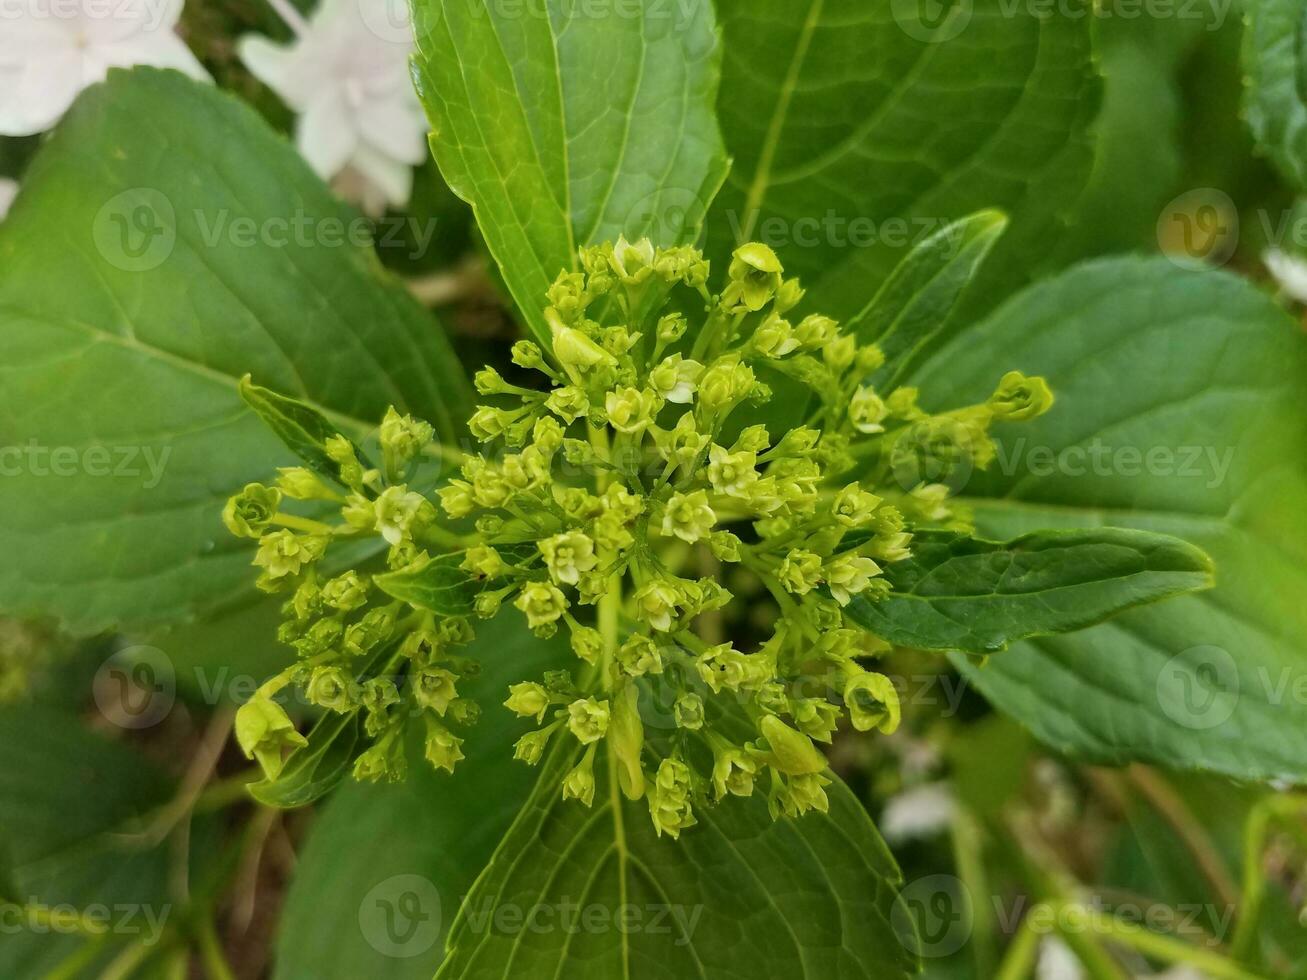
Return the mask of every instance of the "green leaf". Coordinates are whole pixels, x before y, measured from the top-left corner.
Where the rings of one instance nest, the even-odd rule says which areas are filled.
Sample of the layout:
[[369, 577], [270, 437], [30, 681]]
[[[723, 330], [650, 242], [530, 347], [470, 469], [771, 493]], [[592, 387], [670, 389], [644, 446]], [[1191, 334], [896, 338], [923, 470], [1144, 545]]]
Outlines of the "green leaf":
[[297, 808], [316, 801], [334, 789], [350, 771], [358, 749], [363, 725], [361, 712], [356, 711], [345, 714], [328, 713], [317, 721], [307, 736], [308, 744], [295, 750], [275, 780], [265, 779], [250, 786], [249, 791], [256, 800], [265, 805], [285, 809]]
[[1003, 538], [1046, 527], [1127, 527], [1180, 537], [1209, 553], [1217, 569], [1217, 588], [1127, 613], [1081, 633], [1022, 642], [980, 669], [957, 657], [954, 662], [993, 701], [1063, 753], [1104, 762], [1144, 761], [1181, 768], [1205, 769], [1243, 778], [1307, 779], [1307, 608], [1300, 600], [1307, 591], [1307, 466], [1300, 448], [1307, 437], [1307, 405], [1300, 394], [1307, 371], [1307, 338], [1272, 300], [1233, 275], [1180, 269], [1163, 258], [1089, 262], [1018, 296], [944, 348], [913, 378], [934, 408], [982, 399], [1002, 372], [1017, 369], [1046, 376], [1058, 399], [1052, 411], [1036, 421], [1002, 427], [996, 465], [962, 490], [984, 534]]
[[87, 90], [34, 159], [12, 211], [0, 229], [0, 358], [7, 372], [0, 393], [0, 432], [5, 446], [25, 448], [16, 474], [0, 480], [0, 545], [10, 556], [0, 570], [0, 605], [13, 614], [59, 617], [74, 632], [96, 632], [117, 625], [152, 627], [247, 603], [254, 596], [247, 543], [228, 536], [218, 517], [227, 495], [287, 464], [287, 451], [240, 398], [237, 382], [246, 374], [315, 408], [356, 440], [373, 431], [390, 403], [432, 421], [443, 438], [454, 439], [471, 397], [461, 369], [432, 319], [382, 271], [372, 250], [346, 241], [368, 225], [332, 196], [284, 140], [238, 100], [170, 71], [113, 71], [107, 83]]
[[756, 238], [776, 248], [789, 273], [803, 276], [809, 308], [844, 320], [855, 314], [912, 243], [981, 208], [1001, 208], [1013, 221], [968, 301], [991, 303], [1035, 275], [1050, 259], [1049, 241], [1064, 230], [1064, 216], [1087, 178], [1091, 161], [1088, 127], [1097, 109], [1099, 84], [1092, 61], [1090, 4], [1081, 0], [1059, 10], [1018, 7], [996, 0], [959, 3], [938, 31], [920, 22], [916, 14], [940, 5], [856, 0], [718, 0], [726, 50], [718, 112], [734, 166], [708, 220], [711, 257], [717, 266], [736, 243]]
[[[453, 774], [433, 772], [414, 747], [408, 780], [397, 785], [362, 785], [347, 781], [332, 796], [308, 833], [283, 910], [275, 980], [348, 980], [383, 975], [390, 980], [429, 980], [441, 957], [444, 937], [459, 905], [532, 789], [535, 772], [513, 758], [513, 745], [522, 724], [502, 705], [508, 685], [574, 658], [562, 637], [546, 642], [534, 638], [523, 628], [520, 616], [511, 611], [478, 626], [478, 636], [467, 652], [483, 662], [483, 672], [459, 691], [485, 705], [482, 720], [465, 734], [464, 759]], [[396, 914], [388, 928], [387, 906]]]
[[1212, 564], [1200, 550], [1174, 537], [1138, 531], [1106, 528], [1086, 531], [1038, 531], [1002, 544], [944, 532], [925, 532], [914, 535], [911, 558], [884, 566], [892, 592], [879, 602], [856, 597], [846, 610], [857, 623], [894, 644], [922, 649], [988, 654], [1004, 650], [1016, 640], [1074, 631], [1099, 622], [1126, 609], [1212, 586]]
[[337, 481], [340, 474], [339, 465], [328, 456], [323, 446], [326, 441], [339, 434], [339, 429], [317, 410], [304, 402], [286, 397], [252, 383], [248, 374], [239, 381], [238, 389], [241, 397], [285, 444], [288, 448], [321, 474]]
[[850, 321], [846, 329], [855, 334], [860, 343], [877, 343], [884, 351], [887, 362], [876, 378], [877, 384], [889, 391], [909, 361], [924, 352], [942, 330], [960, 296], [1007, 226], [1007, 219], [999, 212], [983, 211], [950, 224], [913, 247], [890, 275], [864, 310]]
[[[63, 904], [82, 911], [92, 906], [108, 907], [111, 922], [124, 928], [105, 937], [105, 947], [80, 975], [99, 975], [98, 970], [125, 943], [144, 939], [152, 923], [180, 915], [167, 891], [168, 848], [140, 843], [141, 820], [151, 809], [166, 803], [172, 791], [168, 780], [136, 751], [91, 734], [72, 712], [11, 706], [0, 711], [0, 850], [9, 857], [12, 894], [0, 895], [0, 903], [14, 900], [39, 912]], [[11, 977], [43, 977], [87, 943], [83, 937], [42, 927], [13, 931], [14, 909], [6, 908], [6, 935], [0, 946], [0, 975]], [[129, 920], [123, 909], [135, 909]]]
[[469, 616], [475, 611], [475, 600], [484, 587], [484, 582], [460, 567], [465, 557], [463, 552], [437, 556], [418, 567], [378, 575], [373, 580], [377, 587], [392, 597], [444, 616]]
[[527, 324], [547, 344], [551, 334], [543, 318], [545, 292], [561, 270], [576, 268], [579, 246], [647, 235], [659, 246], [694, 241], [704, 214], [725, 175], [726, 159], [713, 108], [718, 86], [720, 50], [710, 0], [632, 5], [621, 0], [603, 0], [580, 11], [564, 0], [518, 5], [487, 4], [480, 0], [419, 0], [414, 17], [419, 49], [414, 73], [433, 128], [432, 146], [443, 175], [455, 192], [473, 206], [481, 231]]
[[1246, 0], [1243, 63], [1245, 78], [1244, 112], [1259, 146], [1298, 190], [1307, 190], [1307, 36], [1307, 12], [1297, 0]]
[[451, 932], [449, 953], [436, 977], [564, 976], [584, 980], [741, 976], [785, 978], [863, 977], [889, 980], [915, 973], [915, 942], [908, 933], [901, 942], [894, 929], [898, 869], [859, 801], [838, 781], [828, 788], [830, 812], [773, 822], [761, 797], [734, 799], [698, 811], [699, 823], [674, 840], [655, 836], [645, 801], [629, 802], [617, 792], [601, 756], [596, 768], [598, 787], [593, 809], [561, 798], [560, 783], [576, 752], [552, 752], [544, 763], [536, 790], [465, 901]]

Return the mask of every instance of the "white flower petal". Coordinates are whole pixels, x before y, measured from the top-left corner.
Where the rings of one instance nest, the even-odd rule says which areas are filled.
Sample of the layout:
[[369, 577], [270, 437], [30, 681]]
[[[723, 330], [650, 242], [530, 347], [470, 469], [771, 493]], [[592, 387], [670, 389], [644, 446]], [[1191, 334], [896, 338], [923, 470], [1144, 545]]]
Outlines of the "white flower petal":
[[9, 75], [0, 98], [0, 136], [27, 136], [42, 132], [53, 127], [72, 103], [81, 89], [81, 59], [73, 48], [56, 48], [49, 46], [39, 52], [38, 56]]
[[1286, 253], [1277, 248], [1272, 248], [1266, 252], [1263, 258], [1268, 269], [1282, 289], [1299, 303], [1307, 303], [1307, 261], [1300, 257]]
[[0, 178], [0, 221], [6, 216], [13, 201], [18, 192], [19, 186], [17, 182], [8, 178]]
[[254, 76], [274, 91], [293, 108], [299, 108], [298, 99], [291, 96], [292, 85], [291, 80], [294, 72], [296, 60], [294, 50], [275, 43], [260, 35], [245, 35], [237, 42], [237, 53], [240, 60]]
[[412, 166], [380, 153], [365, 143], [359, 146], [351, 161], [351, 165], [369, 186], [373, 188], [392, 206], [399, 208], [406, 206], [412, 194], [413, 173]]
[[351, 159], [358, 147], [358, 136], [340, 93], [333, 88], [320, 93], [299, 118], [296, 130], [296, 145], [314, 171], [327, 181], [339, 173]]
[[427, 127], [419, 109], [406, 98], [393, 98], [382, 102], [374, 102], [364, 107], [357, 115], [359, 129], [364, 141], [379, 152], [400, 162], [413, 166], [423, 163], [427, 154], [426, 135]]
[[879, 822], [880, 829], [888, 841], [899, 842], [911, 839], [929, 837], [944, 831], [949, 827], [955, 812], [955, 801], [949, 789], [944, 783], [929, 783], [906, 790], [888, 801]]
[[1084, 974], [1079, 961], [1074, 952], [1059, 938], [1051, 936], [1043, 939], [1040, 943], [1038, 961], [1035, 973], [1037, 980], [1083, 980]]

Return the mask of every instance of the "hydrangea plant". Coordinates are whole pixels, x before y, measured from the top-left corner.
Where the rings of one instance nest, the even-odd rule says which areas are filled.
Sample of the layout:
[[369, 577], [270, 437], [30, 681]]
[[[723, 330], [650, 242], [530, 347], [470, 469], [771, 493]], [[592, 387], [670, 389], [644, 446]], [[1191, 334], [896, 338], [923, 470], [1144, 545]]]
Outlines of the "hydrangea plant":
[[[821, 314], [791, 317], [805, 292], [767, 245], [740, 246], [719, 278], [698, 249], [619, 240], [580, 250], [580, 271], [560, 273], [544, 298], [552, 345], [520, 340], [511, 351], [517, 382], [488, 367], [475, 376], [476, 389], [488, 400], [467, 421], [479, 451], [461, 458], [457, 476], [424, 493], [420, 465], [432, 452], [432, 425], [391, 409], [379, 426], [376, 461], [311, 410], [246, 382], [246, 397], [311, 465], [282, 469], [274, 485], [251, 484], [228, 502], [223, 518], [232, 534], [257, 539], [258, 587], [286, 595], [280, 637], [299, 657], [240, 709], [239, 743], [275, 782], [287, 752], [308, 746], [273, 696], [292, 683], [329, 714], [362, 716], [368, 745], [352, 763], [358, 780], [402, 779], [407, 769], [405, 732], [412, 717], [422, 718], [427, 763], [450, 772], [463, 757], [460, 732], [477, 721], [482, 708], [458, 689], [480, 666], [460, 652], [482, 620], [511, 605], [538, 638], [566, 630], [575, 664], [511, 684], [505, 705], [538, 726], [517, 741], [516, 758], [535, 766], [551, 748], [573, 760], [557, 791], [592, 806], [598, 765], [608, 768], [628, 800], [646, 799], [655, 830], [676, 837], [696, 823], [695, 810], [730, 796], [764, 795], [773, 817], [828, 809], [825, 744], [845, 718], [858, 731], [894, 732], [900, 718], [899, 694], [875, 662], [891, 643], [850, 615], [851, 602], [877, 604], [892, 591], [885, 571], [912, 559], [918, 529], [970, 532], [968, 510], [951, 499], [949, 485], [921, 477], [993, 461], [992, 423], [1033, 420], [1054, 405], [1045, 380], [1010, 370], [985, 401], [931, 414], [910, 385], [883, 390], [870, 380], [885, 366], [885, 353]], [[793, 380], [809, 405], [804, 424], [776, 434], [750, 416], [775, 394], [765, 378]], [[767, 636], [746, 650], [705, 624], [741, 606], [770, 605]], [[333, 544], [371, 535], [385, 543], [385, 568], [332, 570]], [[653, 698], [671, 706], [672, 732], [654, 750], [646, 737], [641, 702]]]

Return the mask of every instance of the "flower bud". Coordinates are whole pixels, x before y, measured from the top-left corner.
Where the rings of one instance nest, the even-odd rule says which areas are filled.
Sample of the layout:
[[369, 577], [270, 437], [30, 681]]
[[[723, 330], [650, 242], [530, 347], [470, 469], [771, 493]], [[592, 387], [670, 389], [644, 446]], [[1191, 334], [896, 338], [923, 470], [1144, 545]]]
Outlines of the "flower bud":
[[576, 799], [588, 807], [592, 806], [596, 785], [593, 771], [594, 751], [593, 747], [586, 751], [580, 763], [565, 775], [562, 786], [563, 800]]
[[424, 748], [425, 757], [436, 769], [444, 769], [450, 773], [454, 771], [456, 763], [465, 757], [461, 749], [464, 740], [454, 736], [451, 732], [429, 715], [425, 719], [427, 729]]
[[697, 694], [691, 692], [681, 695], [676, 701], [673, 709], [674, 719], [678, 728], [695, 731], [702, 729], [704, 722], [704, 703], [702, 698]]
[[232, 534], [240, 537], [259, 538], [277, 512], [283, 495], [280, 490], [255, 483], [246, 485], [242, 491], [229, 499], [222, 513], [223, 522]]
[[277, 487], [286, 497], [299, 500], [327, 500], [338, 501], [341, 497], [320, 478], [317, 474], [305, 467], [287, 467], [278, 469]]
[[639, 711], [639, 690], [634, 682], [626, 682], [613, 694], [611, 718], [608, 734], [608, 740], [616, 760], [618, 784], [627, 799], [634, 800], [641, 798], [646, 790], [642, 765], [642, 753], [644, 745], [644, 730]]
[[520, 717], [535, 717], [537, 723], [542, 722], [550, 704], [549, 692], [540, 684], [532, 682], [522, 682], [509, 687], [510, 696], [503, 704]]
[[1018, 371], [1011, 371], [1004, 375], [995, 391], [987, 403], [996, 419], [1008, 421], [1024, 421], [1038, 417], [1048, 411], [1053, 405], [1054, 395], [1043, 377], [1028, 377]]
[[770, 762], [782, 773], [793, 776], [823, 772], [827, 767], [827, 759], [813, 744], [810, 738], [790, 727], [774, 715], [767, 715], [761, 720], [760, 729], [770, 748]]

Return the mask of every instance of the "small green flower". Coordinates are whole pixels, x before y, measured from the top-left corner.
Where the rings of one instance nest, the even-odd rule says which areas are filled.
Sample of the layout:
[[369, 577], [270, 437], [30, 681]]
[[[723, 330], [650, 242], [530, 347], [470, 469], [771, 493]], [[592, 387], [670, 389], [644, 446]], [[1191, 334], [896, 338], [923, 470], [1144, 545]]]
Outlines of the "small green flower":
[[453, 773], [457, 762], [465, 758], [461, 748], [464, 740], [455, 736], [446, 728], [429, 715], [424, 719], [427, 727], [424, 749], [424, 755], [434, 768], [441, 769]]
[[307, 699], [314, 705], [339, 713], [347, 713], [359, 706], [360, 692], [354, 678], [338, 667], [322, 666], [313, 669], [306, 690]]
[[870, 585], [872, 578], [880, 574], [881, 568], [870, 558], [854, 555], [845, 555], [836, 558], [827, 564], [824, 570], [826, 581], [831, 594], [841, 606], [847, 605], [852, 597], [866, 590]]
[[859, 731], [877, 730], [890, 735], [897, 729], [901, 716], [900, 698], [893, 682], [887, 676], [863, 671], [851, 676], [846, 683], [843, 694], [854, 728]]
[[688, 494], [674, 493], [666, 505], [662, 525], [663, 535], [678, 537], [689, 543], [693, 543], [708, 536], [716, 522], [716, 516], [708, 502], [707, 493], [701, 489]]
[[377, 497], [375, 504], [376, 528], [390, 545], [397, 545], [411, 537], [415, 532], [431, 521], [431, 505], [420, 493], [408, 491], [404, 484], [387, 488]]
[[635, 593], [633, 598], [644, 620], [656, 630], [663, 632], [669, 631], [677, 614], [677, 606], [681, 599], [680, 593], [668, 582], [662, 579], [652, 579]]
[[459, 480], [452, 480], [449, 484], [437, 490], [443, 510], [450, 518], [459, 519], [467, 516], [475, 510], [476, 504], [470, 483]]
[[234, 727], [237, 740], [246, 757], [257, 760], [267, 779], [276, 780], [283, 766], [283, 751], [307, 746], [307, 739], [297, 731], [283, 708], [266, 695], [257, 694], [237, 711]]
[[487, 545], [478, 545], [467, 549], [460, 567], [475, 574], [479, 577], [489, 579], [497, 578], [504, 574], [507, 566], [497, 550]]
[[887, 405], [871, 387], [859, 387], [850, 402], [849, 409], [850, 422], [857, 431], [866, 434], [879, 433], [885, 431], [883, 423], [889, 413]]
[[556, 726], [549, 727], [528, 733], [520, 738], [515, 744], [514, 758], [533, 766], [538, 764], [543, 755]]
[[264, 575], [269, 579], [275, 580], [299, 574], [305, 565], [314, 563], [322, 557], [327, 545], [327, 538], [317, 535], [298, 535], [288, 530], [279, 530], [265, 535], [260, 541], [259, 548], [253, 560], [254, 564], [264, 569]]
[[782, 585], [791, 593], [799, 595], [807, 594], [821, 582], [822, 561], [819, 555], [803, 549], [793, 549], [788, 552], [779, 569], [777, 576]]
[[242, 491], [229, 499], [222, 513], [222, 518], [228, 530], [234, 535], [242, 537], [259, 538], [277, 513], [282, 497], [282, 491], [255, 483], [246, 485]]
[[434, 435], [433, 427], [427, 423], [399, 413], [392, 406], [387, 412], [379, 431], [379, 438], [387, 473], [396, 480], [405, 470], [428, 446]]
[[666, 358], [650, 372], [649, 379], [653, 391], [664, 400], [676, 404], [688, 404], [692, 402], [698, 381], [704, 371], [704, 365], [694, 360], [684, 359], [679, 352]]
[[554, 389], [545, 402], [546, 408], [569, 424], [586, 415], [589, 410], [589, 400], [584, 390], [576, 386], [565, 386]]
[[674, 719], [677, 727], [688, 730], [696, 731], [701, 729], [704, 724], [704, 703], [702, 697], [695, 693], [691, 692], [681, 695], [676, 701], [673, 709]]
[[799, 348], [800, 343], [791, 324], [778, 314], [773, 313], [758, 327], [752, 338], [752, 345], [760, 354], [773, 359], [783, 358]]
[[418, 704], [443, 716], [451, 702], [457, 697], [456, 684], [458, 678], [454, 673], [441, 667], [428, 666], [417, 669], [414, 673], [412, 682], [414, 697]]
[[865, 490], [857, 483], [846, 485], [836, 496], [832, 505], [832, 515], [841, 526], [848, 528], [854, 528], [862, 526], [869, 522], [882, 502], [881, 498]]
[[364, 606], [368, 602], [369, 582], [356, 571], [350, 570], [325, 583], [321, 589], [321, 599], [327, 605], [344, 612], [351, 612]]
[[629, 434], [637, 434], [643, 432], [652, 422], [658, 406], [658, 396], [652, 390], [628, 387], [607, 393], [605, 400], [605, 409], [610, 423], [617, 431]]
[[747, 499], [751, 488], [759, 479], [756, 467], [756, 453], [744, 451], [732, 453], [720, 446], [714, 445], [710, 449], [709, 458], [708, 477], [715, 492], [729, 496]]
[[568, 607], [567, 599], [556, 586], [547, 582], [528, 582], [513, 604], [526, 615], [529, 628], [533, 630], [556, 622]]
[[592, 806], [596, 787], [593, 770], [594, 754], [594, 746], [585, 752], [581, 762], [564, 777], [562, 791], [564, 800], [576, 799], [588, 807]]
[[987, 403], [997, 419], [1008, 421], [1024, 421], [1038, 417], [1048, 411], [1054, 403], [1054, 395], [1043, 377], [1028, 377], [1018, 371], [1011, 371], [1004, 375], [996, 390]]
[[394, 631], [396, 618], [394, 608], [375, 608], [368, 611], [360, 621], [346, 628], [343, 645], [345, 652], [351, 656], [358, 657], [370, 652], [381, 644], [390, 640]]
[[542, 685], [532, 682], [523, 682], [509, 686], [510, 696], [503, 704], [520, 717], [535, 717], [537, 723], [542, 722], [551, 702], [549, 693]]
[[580, 659], [589, 664], [597, 664], [602, 656], [605, 648], [603, 637], [595, 628], [583, 626], [574, 626], [571, 631], [571, 645], [573, 650]]
[[730, 309], [756, 312], [762, 309], [776, 294], [782, 286], [782, 266], [773, 250], [761, 243], [750, 243], [737, 248], [730, 264], [728, 275], [731, 281], [722, 298], [724, 304]]
[[603, 738], [607, 731], [610, 717], [608, 702], [589, 697], [572, 702], [568, 707], [568, 728], [577, 739], [584, 744], [591, 744]]
[[619, 647], [615, 656], [617, 664], [625, 673], [633, 677], [642, 676], [646, 674], [661, 674], [663, 670], [663, 661], [657, 644], [649, 637], [635, 634]]
[[698, 823], [693, 814], [690, 800], [692, 789], [690, 768], [679, 759], [668, 758], [661, 761], [652, 785], [648, 789], [648, 803], [652, 822], [658, 836], [666, 833], [674, 839], [679, 838], [680, 832]]
[[580, 531], [572, 531], [539, 541], [539, 548], [554, 581], [561, 584], [576, 585], [579, 581], [581, 573], [594, 569], [598, 562], [592, 539]]
[[609, 261], [613, 271], [624, 285], [637, 286], [648, 280], [654, 271], [655, 251], [653, 244], [648, 238], [643, 238], [634, 243], [628, 242], [624, 236], [619, 236], [617, 242], [613, 245]]
[[838, 334], [839, 324], [829, 317], [817, 313], [804, 318], [796, 328], [795, 335], [801, 346], [806, 350], [818, 350], [823, 349], [835, 339]]
[[712, 776], [715, 797], [720, 800], [728, 794], [743, 797], [753, 796], [754, 782], [758, 769], [758, 763], [740, 748], [724, 743], [719, 747], [714, 741], [714, 761]]

